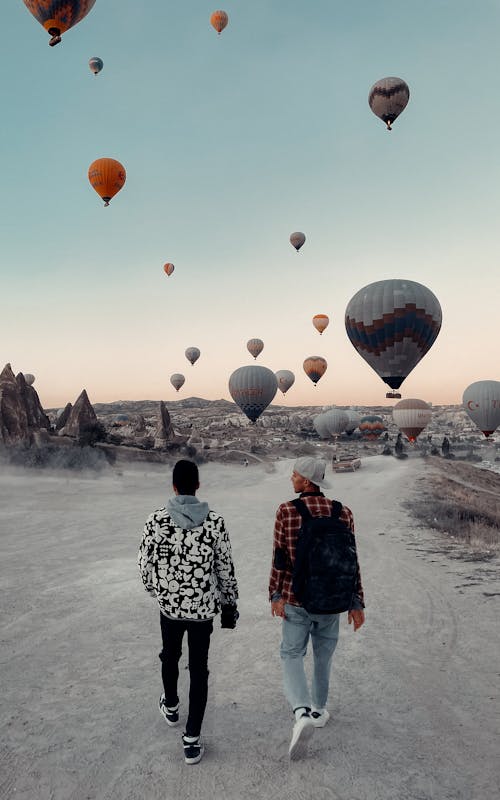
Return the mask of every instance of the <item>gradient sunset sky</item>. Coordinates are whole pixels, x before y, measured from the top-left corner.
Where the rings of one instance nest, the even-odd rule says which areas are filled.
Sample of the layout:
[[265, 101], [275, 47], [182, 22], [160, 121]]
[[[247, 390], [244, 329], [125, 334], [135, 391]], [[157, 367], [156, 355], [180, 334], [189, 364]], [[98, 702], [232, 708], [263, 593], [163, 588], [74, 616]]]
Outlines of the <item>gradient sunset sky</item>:
[[[164, 0], [98, 0], [88, 16], [51, 49], [48, 36], [19, 0], [10, 0], [2, 7], [0, 262], [1, 288], [0, 365], [36, 375], [35, 387], [45, 408], [62, 406], [86, 388], [92, 402], [141, 399], [230, 398], [227, 386], [231, 371], [250, 362], [295, 372], [296, 384], [273, 402], [289, 405], [385, 405], [386, 386], [356, 352], [345, 334], [344, 317], [347, 302], [364, 285], [387, 278], [405, 278], [425, 284], [439, 298], [443, 311], [443, 326], [434, 346], [402, 385], [402, 395], [437, 403], [461, 403], [463, 389], [475, 380], [500, 380], [498, 356], [500, 188], [499, 4], [497, 0], [362, 0], [358, 2], [275, 0], [225, 3], [230, 23], [219, 37], [209, 24], [210, 13], [219, 7], [205, 0], [171, 3]], [[385, 76], [401, 76], [410, 86], [411, 100], [390, 134], [370, 110], [366, 97], [373, 82]], [[104, 155], [120, 160], [127, 170], [127, 183], [106, 209], [86, 179], [89, 163]], [[303, 372], [302, 361], [311, 354], [326, 357], [329, 368], [315, 389]], [[321, 338], [310, 322], [316, 312], [330, 315], [330, 325]], [[246, 350], [246, 341], [257, 336], [266, 344], [256, 363]], [[202, 357], [193, 368], [183, 354], [188, 345], [200, 347]], [[299, 254], [287, 239], [297, 229], [308, 236]], [[104, 70], [96, 78], [87, 67], [91, 55], [103, 58]], [[186, 375], [184, 388], [177, 394], [168, 379], [176, 371]], [[176, 265], [170, 279], [162, 271], [166, 260]]]

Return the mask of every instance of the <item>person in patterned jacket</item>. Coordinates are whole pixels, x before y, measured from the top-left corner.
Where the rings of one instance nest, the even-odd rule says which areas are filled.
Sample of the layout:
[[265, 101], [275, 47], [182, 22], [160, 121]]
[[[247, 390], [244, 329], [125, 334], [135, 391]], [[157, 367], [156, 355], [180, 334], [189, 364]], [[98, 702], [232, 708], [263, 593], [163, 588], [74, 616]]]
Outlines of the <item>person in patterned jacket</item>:
[[214, 617], [220, 612], [222, 628], [234, 628], [238, 617], [237, 604], [238, 592], [229, 538], [223, 517], [210, 509], [207, 503], [199, 501], [195, 496], [199, 486], [199, 475], [197, 465], [189, 460], [180, 460], [174, 466], [172, 478], [174, 494], [165, 507], [155, 510], [146, 520], [140, 545], [138, 563], [145, 590], [157, 599], [160, 609], [162, 678], [164, 690], [159, 701], [159, 709], [170, 727], [179, 723], [179, 700], [177, 688], [183, 636], [187, 631], [190, 679], [188, 715], [183, 740], [185, 762], [189, 764], [199, 763], [203, 755], [204, 747], [200, 734], [207, 700], [208, 680], [208, 655]]
[[[316, 727], [324, 727], [330, 716], [326, 708], [329, 688], [330, 669], [339, 634], [339, 614], [310, 614], [301, 605], [293, 593], [292, 586], [293, 570], [297, 540], [302, 521], [300, 514], [291, 501], [280, 504], [277, 510], [274, 531], [273, 555], [269, 586], [269, 596], [272, 616], [282, 617], [282, 639], [280, 651], [285, 695], [294, 712], [295, 720], [289, 750], [290, 757], [294, 758], [303, 753], [307, 742]], [[325, 497], [319, 487], [330, 488], [330, 484], [324, 478], [326, 462], [309, 457], [300, 457], [294, 464], [291, 480], [294, 490], [304, 502], [312, 516], [330, 516], [332, 509], [332, 500]], [[364, 597], [358, 563], [355, 594], [348, 615], [348, 622], [353, 625], [355, 631], [364, 624]], [[314, 663], [311, 690], [309, 690], [304, 668], [304, 663], [309, 637], [312, 641]], [[354, 532], [353, 515], [349, 508], [343, 505], [339, 518]]]

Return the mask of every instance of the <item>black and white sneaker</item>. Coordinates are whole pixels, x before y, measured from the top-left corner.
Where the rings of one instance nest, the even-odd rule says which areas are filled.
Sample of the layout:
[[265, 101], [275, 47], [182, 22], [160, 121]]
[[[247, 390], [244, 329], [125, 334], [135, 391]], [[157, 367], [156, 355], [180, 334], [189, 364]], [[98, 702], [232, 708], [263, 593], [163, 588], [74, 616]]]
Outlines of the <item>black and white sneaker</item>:
[[204, 753], [204, 745], [201, 736], [191, 737], [183, 734], [182, 740], [183, 740], [185, 763], [192, 765], [200, 762]]
[[174, 707], [167, 707], [165, 700], [165, 695], [163, 692], [159, 699], [159, 709], [161, 713], [165, 719], [168, 725], [172, 727], [177, 725], [179, 720], [179, 703]]

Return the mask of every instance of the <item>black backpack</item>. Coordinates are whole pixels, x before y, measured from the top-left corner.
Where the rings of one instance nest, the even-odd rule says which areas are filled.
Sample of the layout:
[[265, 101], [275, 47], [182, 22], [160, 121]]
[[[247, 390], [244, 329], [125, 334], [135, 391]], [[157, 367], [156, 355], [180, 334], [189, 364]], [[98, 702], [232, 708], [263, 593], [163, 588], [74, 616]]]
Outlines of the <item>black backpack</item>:
[[308, 613], [319, 614], [341, 613], [350, 609], [356, 589], [358, 566], [355, 538], [348, 525], [339, 519], [343, 504], [332, 500], [331, 517], [313, 517], [302, 499], [296, 499], [291, 501], [302, 517], [302, 524], [298, 535], [292, 585], [294, 595]]

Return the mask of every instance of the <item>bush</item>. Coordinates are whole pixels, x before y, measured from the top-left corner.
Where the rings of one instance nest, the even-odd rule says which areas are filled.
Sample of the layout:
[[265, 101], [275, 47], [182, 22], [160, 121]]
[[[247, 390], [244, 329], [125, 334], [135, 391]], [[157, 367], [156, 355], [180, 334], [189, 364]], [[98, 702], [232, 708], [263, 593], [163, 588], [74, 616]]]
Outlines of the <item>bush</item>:
[[97, 443], [106, 441], [106, 430], [104, 424], [98, 421], [95, 421], [87, 424], [81, 428], [80, 434], [77, 440], [79, 446], [83, 447], [87, 446], [92, 447]]

